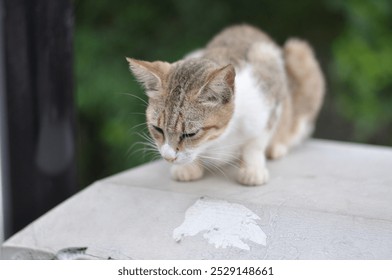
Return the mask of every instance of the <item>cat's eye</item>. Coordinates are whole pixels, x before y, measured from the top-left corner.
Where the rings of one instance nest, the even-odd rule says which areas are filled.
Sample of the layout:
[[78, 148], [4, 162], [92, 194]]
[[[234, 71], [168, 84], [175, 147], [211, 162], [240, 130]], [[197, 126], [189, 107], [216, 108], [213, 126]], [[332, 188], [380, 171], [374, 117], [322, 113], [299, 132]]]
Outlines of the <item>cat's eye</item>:
[[195, 136], [198, 132], [197, 130], [196, 132], [192, 133], [184, 133], [180, 136], [180, 140], [186, 139], [187, 138], [191, 138]]
[[162, 129], [156, 126], [152, 125], [153, 128], [158, 132], [163, 135], [164, 135], [164, 133]]

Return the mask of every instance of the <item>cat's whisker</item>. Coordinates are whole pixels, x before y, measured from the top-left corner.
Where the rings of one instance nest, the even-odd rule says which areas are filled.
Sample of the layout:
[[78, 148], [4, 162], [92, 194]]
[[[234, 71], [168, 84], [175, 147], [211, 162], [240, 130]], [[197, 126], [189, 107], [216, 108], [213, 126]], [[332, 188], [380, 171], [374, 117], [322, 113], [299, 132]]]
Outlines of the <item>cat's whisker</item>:
[[137, 133], [137, 135], [138, 135], [149, 143], [152, 143], [150, 144], [156, 145], [154, 140], [148, 135], [145, 133]]
[[226, 178], [228, 178], [226, 174], [222, 168], [220, 168], [220, 166], [213, 161], [209, 159], [205, 159], [205, 161], [206, 165], [204, 165], [205, 169], [208, 164], [209, 166], [209, 167], [214, 169], [218, 171]]
[[200, 162], [199, 160], [199, 164], [205, 169], [212, 174], [215, 174], [214, 170], [211, 168], [212, 167], [208, 165], [205, 161], [201, 160]]
[[161, 158], [161, 157], [160, 153], [159, 153], [155, 151], [151, 151], [146, 155], [150, 155], [151, 159], [152, 160], [156, 160]]
[[126, 114], [131, 115], [141, 115], [145, 116], [145, 113], [143, 112], [129, 112]]
[[145, 160], [146, 156], [153, 157], [151, 158], [156, 158], [160, 157], [159, 151], [158, 153], [156, 150], [152, 149], [144, 149], [142, 150], [143, 152], [143, 156]]
[[209, 167], [206, 163], [202, 162], [200, 163], [202, 167], [212, 174], [214, 174], [215, 173], [213, 169], [210, 168], [212, 167]]
[[233, 162], [232, 161], [223, 159], [219, 157], [215, 157], [203, 155], [200, 155], [199, 157], [209, 162], [210, 163], [214, 163], [215, 165], [219, 165], [216, 163], [221, 163], [223, 165], [227, 165], [231, 166], [235, 168], [238, 168], [238, 165]]
[[232, 153], [227, 151], [215, 150], [216, 151], [211, 150], [208, 154], [211, 156], [218, 156], [227, 157], [229, 158], [238, 160], [239, 158], [240, 157], [236, 154], [238, 153]]
[[[129, 148], [127, 152], [127, 156], [128, 158], [139, 152], [143, 152], [144, 157], [146, 153], [146, 152], [159, 153], [156, 148], [149, 143], [143, 142], [136, 142]], [[137, 149], [134, 147], [138, 145], [142, 145], [142, 147]]]
[[[158, 148], [154, 140], [146, 133], [144, 133], [136, 132], [137, 135], [145, 141], [139, 141], [134, 143], [128, 150], [129, 156], [133, 155], [138, 152], [143, 152], [143, 158], [145, 158], [147, 154], [152, 154], [153, 156], [160, 155]], [[137, 145], [142, 145], [142, 147], [136, 150], [133, 148]]]
[[228, 144], [224, 144], [219, 142], [216, 144], [220, 145], [213, 148], [214, 147], [209, 147], [209, 150], [213, 150], [211, 151], [218, 150], [223, 150], [228, 148], [237, 147], [239, 148], [241, 144], [240, 142], [236, 143]]
[[239, 156], [240, 155], [239, 151], [232, 151], [229, 149], [225, 150], [221, 149], [210, 149], [203, 153], [203, 154], [207, 156], [219, 156], [224, 158], [226, 157], [237, 160], [240, 159]]
[[210, 156], [204, 155], [199, 155], [199, 157], [204, 159], [213, 160], [219, 162], [226, 163], [226, 160], [219, 157]]
[[[133, 130], [140, 127], [140, 126], [147, 125], [147, 122], [142, 122], [144, 123], [137, 124], [134, 126], [129, 129], [132, 130]], [[146, 126], [145, 128], [147, 128]]]
[[144, 147], [145, 145], [146, 149], [149, 148], [147, 149], [152, 149], [158, 151], [157, 147], [154, 145], [150, 143], [144, 143]]
[[161, 159], [161, 156], [160, 155], [156, 155], [152, 157], [151, 160], [152, 161], [153, 161]]
[[140, 97], [134, 94], [128, 93], [120, 93], [121, 95], [125, 95], [133, 97], [143, 102], [144, 105], [148, 106], [148, 102]]

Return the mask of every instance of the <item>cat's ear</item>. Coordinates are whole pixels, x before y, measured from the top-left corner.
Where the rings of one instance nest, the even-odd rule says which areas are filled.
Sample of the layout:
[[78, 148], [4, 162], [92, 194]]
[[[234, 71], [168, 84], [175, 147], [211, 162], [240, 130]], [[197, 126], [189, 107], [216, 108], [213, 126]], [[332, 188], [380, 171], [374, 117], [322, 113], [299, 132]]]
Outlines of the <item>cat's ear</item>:
[[128, 58], [125, 59], [129, 62], [130, 69], [136, 78], [144, 87], [148, 96], [152, 98], [156, 98], [159, 96], [161, 87], [163, 82], [169, 71], [171, 66], [169, 63], [160, 61], [150, 62]]
[[199, 92], [198, 97], [201, 102], [207, 105], [215, 106], [218, 105], [223, 105], [231, 101], [234, 94], [235, 70], [233, 66], [230, 64], [223, 67], [213, 71], [209, 76], [205, 84]]

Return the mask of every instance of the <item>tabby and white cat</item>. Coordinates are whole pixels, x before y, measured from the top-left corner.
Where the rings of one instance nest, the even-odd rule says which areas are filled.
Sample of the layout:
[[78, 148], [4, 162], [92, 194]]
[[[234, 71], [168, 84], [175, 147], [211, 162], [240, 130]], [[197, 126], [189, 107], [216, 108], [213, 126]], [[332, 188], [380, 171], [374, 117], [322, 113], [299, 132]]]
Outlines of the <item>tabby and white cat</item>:
[[311, 134], [324, 97], [324, 78], [310, 46], [304, 41], [297, 39], [289, 39], [282, 49], [267, 35], [261, 31], [248, 25], [238, 25], [227, 28], [213, 38], [205, 48], [192, 53], [183, 59], [171, 64], [163, 61], [150, 62], [127, 58], [132, 72], [137, 79], [144, 87], [149, 99], [146, 115], [149, 130], [162, 157], [173, 164], [171, 171], [172, 178], [179, 181], [190, 181], [202, 178], [205, 169], [218, 164], [237, 161], [239, 167], [237, 177], [239, 183], [250, 186], [261, 185], [267, 182], [269, 174], [266, 164], [266, 157], [273, 159], [282, 157], [294, 146], [300, 143]]

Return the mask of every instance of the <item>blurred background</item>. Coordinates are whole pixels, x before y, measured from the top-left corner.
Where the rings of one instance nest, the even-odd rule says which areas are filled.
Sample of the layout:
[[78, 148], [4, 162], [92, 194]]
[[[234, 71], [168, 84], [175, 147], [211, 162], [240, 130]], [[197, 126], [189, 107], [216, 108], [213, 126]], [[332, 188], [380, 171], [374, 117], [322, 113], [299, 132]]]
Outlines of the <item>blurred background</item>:
[[278, 1], [268, 0], [88, 0], [0, 0], [0, 54], [0, 137], [2, 148], [0, 152], [0, 179], [3, 183], [0, 193], [0, 242], [2, 233], [2, 214], [4, 214], [5, 238], [17, 231], [77, 191], [99, 179], [152, 160], [156, 156], [143, 150], [144, 135], [147, 133], [144, 114], [147, 98], [129, 71], [125, 57], [173, 62], [195, 49], [201, 48], [218, 32], [231, 24], [248, 23], [263, 29], [281, 45], [290, 37], [303, 37], [313, 46], [327, 80], [327, 93], [314, 136], [318, 138], [392, 146], [392, 0], [282, 0]]
[[197, 0], [131, 0], [99, 0], [91, 1], [75, 0], [75, 43], [76, 99], [78, 119], [79, 169], [79, 182], [82, 187], [97, 179], [149, 161], [153, 155], [140, 151], [142, 145], [134, 144], [144, 139], [138, 134], [146, 132], [144, 122], [145, 96], [129, 72], [124, 56], [147, 60], [163, 60], [172, 62], [182, 58], [187, 53], [206, 44], [215, 34], [228, 25], [245, 22], [261, 28], [267, 32], [281, 45], [290, 36], [305, 38], [313, 45], [327, 79], [327, 94], [314, 137], [392, 146], [392, 2], [388, 0], [345, 0], [303, 0], [299, 1], [283, 0], [279, 1], [265, 0], [250, 1], [222, 0], [201, 1]]

